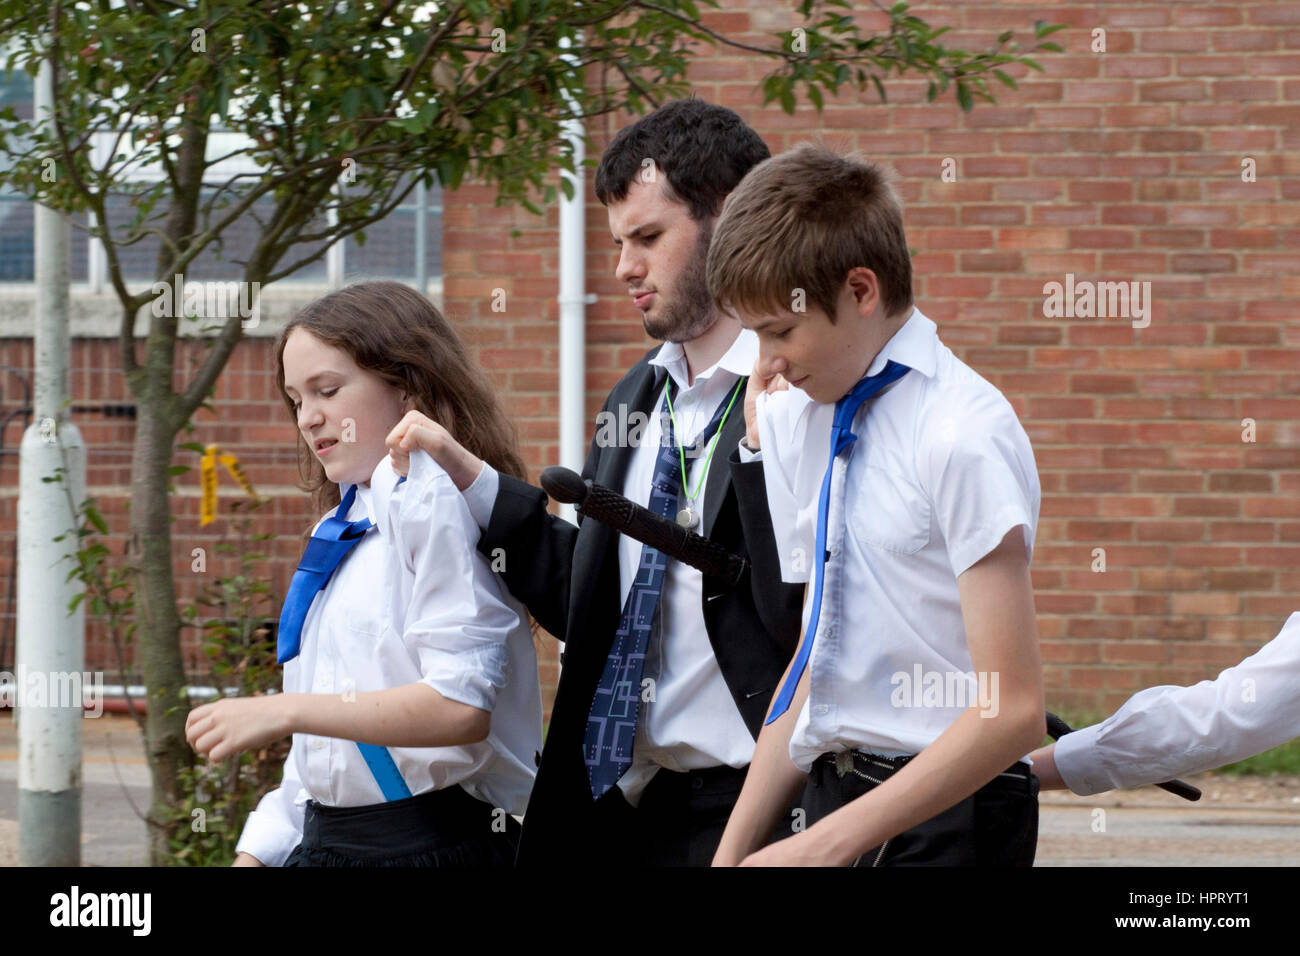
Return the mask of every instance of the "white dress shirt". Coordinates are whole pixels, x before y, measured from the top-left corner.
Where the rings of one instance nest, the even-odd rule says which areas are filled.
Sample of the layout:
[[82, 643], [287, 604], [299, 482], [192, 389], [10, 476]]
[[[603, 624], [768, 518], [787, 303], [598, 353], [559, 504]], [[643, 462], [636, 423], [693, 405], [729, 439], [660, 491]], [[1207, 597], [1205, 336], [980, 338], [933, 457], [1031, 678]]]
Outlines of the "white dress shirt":
[[[534, 760], [541, 743], [541, 710], [537, 663], [527, 618], [474, 547], [479, 536], [464, 500], [446, 473], [424, 451], [412, 451], [409, 478], [400, 484], [387, 456], [375, 468], [369, 486], [360, 486], [347, 520], [368, 517], [375, 525], [350, 552], [315, 599], [304, 621], [300, 655], [284, 665], [284, 692], [349, 695], [423, 682], [449, 699], [492, 712], [491, 733], [485, 741], [461, 746], [388, 748], [412, 795], [459, 784], [474, 797], [514, 814], [523, 813], [535, 774]], [[269, 865], [281, 865], [301, 839], [305, 803], [309, 798], [331, 807], [384, 803], [383, 795], [354, 741], [295, 733], [280, 788], [267, 794], [249, 817], [237, 847]]]
[[[961, 614], [957, 577], [993, 550], [1010, 530], [1021, 527], [1027, 554], [1031, 555], [1040, 503], [1040, 488], [1030, 442], [1006, 398], [938, 341], [935, 324], [917, 310], [875, 357], [867, 374], [878, 374], [891, 358], [913, 370], [858, 410], [852, 429], [858, 436], [846, 469], [842, 532], [828, 534], [828, 541], [841, 540], [829, 560], [843, 562], [835, 577], [843, 582], [838, 600], [823, 598], [822, 618], [839, 606], [840, 619], [818, 633], [810, 658], [810, 692], [791, 736], [790, 755], [804, 771], [822, 753], [855, 749], [887, 755], [915, 754], [934, 741], [967, 708], [978, 705], [980, 685], [973, 671]], [[792, 582], [813, 582], [818, 498], [828, 461], [834, 405], [817, 403], [801, 390], [792, 388], [759, 399], [760, 448], [783, 579]], [[985, 675], [990, 707], [996, 706], [996, 685]], [[814, 595], [809, 587], [802, 622], [807, 627]]]
[[1300, 736], [1300, 614], [1292, 613], [1277, 636], [1254, 654], [1222, 672], [1215, 680], [1204, 680], [1192, 686], [1158, 686], [1139, 691], [1107, 720], [1062, 737], [1055, 746], [1054, 760], [1064, 782], [1075, 793], [1081, 795], [1160, 782], [1214, 768], [1257, 754]]
[[[755, 744], [718, 667], [702, 616], [702, 573], [680, 562], [670, 561], [665, 575], [655, 633], [648, 648], [643, 678], [653, 680], [643, 693], [631, 767], [617, 783], [628, 801], [637, 806], [642, 791], [660, 767], [679, 772], [722, 765], [740, 768], [751, 763]], [[751, 373], [758, 354], [757, 336], [743, 329], [726, 353], [688, 385], [685, 352], [679, 343], [666, 342], [648, 363], [665, 368], [678, 386], [673, 399], [676, 438], [689, 450], [720, 404], [729, 400], [741, 377]], [[664, 433], [659, 413], [664, 403], [661, 389], [632, 455], [622, 493], [641, 506], [647, 506], [655, 462]], [[487, 528], [500, 480], [487, 464], [464, 494], [480, 528]], [[625, 535], [619, 538], [620, 608], [630, 593], [643, 544]], [[703, 516], [709, 444], [703, 445], [697, 457], [686, 456], [688, 478], [683, 491], [696, 492], [691, 507]], [[727, 468], [731, 447], [716, 447], [709, 468]], [[732, 406], [730, 416], [743, 416], [743, 388]], [[645, 700], [653, 688], [653, 701]]]

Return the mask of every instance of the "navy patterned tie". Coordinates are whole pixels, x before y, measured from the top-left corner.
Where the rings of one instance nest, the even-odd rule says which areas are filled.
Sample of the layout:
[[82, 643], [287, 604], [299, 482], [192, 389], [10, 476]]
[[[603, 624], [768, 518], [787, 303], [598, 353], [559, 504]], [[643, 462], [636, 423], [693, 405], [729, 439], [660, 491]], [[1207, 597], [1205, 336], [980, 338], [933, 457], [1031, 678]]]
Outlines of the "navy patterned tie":
[[[646, 653], [656, 616], [668, 559], [661, 551], [643, 544], [640, 560], [589, 714], [584, 741], [584, 757], [594, 799], [603, 796], [631, 766]], [[670, 416], [661, 411], [664, 437], [657, 451], [648, 509], [672, 520], [677, 514], [682, 488], [681, 464]], [[733, 394], [730, 390], [707, 426], [695, 441], [694, 452], [687, 450], [688, 459], [704, 449], [721, 424]], [[665, 395], [664, 409], [674, 384], [670, 376]]]

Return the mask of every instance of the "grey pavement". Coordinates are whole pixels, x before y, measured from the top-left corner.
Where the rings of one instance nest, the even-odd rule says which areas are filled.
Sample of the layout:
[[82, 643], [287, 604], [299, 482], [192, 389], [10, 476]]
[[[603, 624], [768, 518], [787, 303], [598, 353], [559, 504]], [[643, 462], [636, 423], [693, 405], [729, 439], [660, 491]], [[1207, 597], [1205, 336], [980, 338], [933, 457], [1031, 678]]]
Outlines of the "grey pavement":
[[[131, 717], [107, 715], [83, 721], [82, 864], [90, 866], [147, 866], [148, 856], [146, 827], [134, 808], [144, 811], [149, 804], [151, 787], [141, 734]], [[0, 716], [0, 866], [16, 866], [18, 859], [18, 783], [18, 742], [12, 711], [1, 711]]]

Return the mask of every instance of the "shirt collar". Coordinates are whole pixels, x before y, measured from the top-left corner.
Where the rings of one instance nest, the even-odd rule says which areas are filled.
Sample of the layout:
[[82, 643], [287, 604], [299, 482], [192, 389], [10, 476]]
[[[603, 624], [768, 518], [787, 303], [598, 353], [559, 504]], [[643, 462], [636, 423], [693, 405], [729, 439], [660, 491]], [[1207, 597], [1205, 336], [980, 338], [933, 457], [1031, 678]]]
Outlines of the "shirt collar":
[[906, 365], [932, 379], [936, 371], [938, 341], [936, 324], [914, 307], [911, 314], [905, 323], [883, 346], [868, 368], [868, 375], [879, 374], [890, 360]]
[[[885, 344], [870, 363], [867, 375], [879, 374], [891, 359], [906, 365], [929, 378], [933, 378], [937, 369], [937, 352], [939, 343], [936, 324], [914, 307], [907, 321]], [[791, 387], [789, 400], [791, 431], [815, 402], [802, 389]]]
[[[389, 456], [385, 455], [374, 469], [368, 486], [360, 485], [357, 489], [357, 500], [354, 504], [349, 516], [349, 520], [358, 520], [362, 517], [368, 518], [381, 534], [386, 534], [385, 525], [389, 509], [389, 504], [401, 477], [394, 470]], [[346, 490], [346, 486], [340, 485], [340, 498]]]
[[[742, 328], [733, 343], [714, 365], [698, 373], [695, 377], [695, 383], [710, 380], [717, 370], [721, 369], [742, 377], [750, 374], [758, 357], [758, 342], [756, 332]], [[687, 389], [688, 371], [684, 348], [680, 342], [665, 342], [648, 364], [665, 369], [677, 384], [679, 391]]]

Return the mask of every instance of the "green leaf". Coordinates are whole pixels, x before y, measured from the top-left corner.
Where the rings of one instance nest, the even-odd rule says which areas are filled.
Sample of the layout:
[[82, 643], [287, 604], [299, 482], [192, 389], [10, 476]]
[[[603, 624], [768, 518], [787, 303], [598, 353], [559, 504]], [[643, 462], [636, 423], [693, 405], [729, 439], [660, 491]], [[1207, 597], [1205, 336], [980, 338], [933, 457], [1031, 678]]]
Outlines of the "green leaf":
[[997, 79], [1005, 85], [1013, 89], [1017, 87], [1016, 80], [1000, 69], [995, 69], [993, 72]]
[[387, 99], [384, 90], [377, 86], [369, 85], [364, 88], [364, 94], [368, 105], [373, 113], [378, 114], [383, 112], [387, 104]]
[[956, 92], [958, 103], [963, 111], [968, 111], [972, 109], [973, 105], [973, 100], [968, 86], [963, 82], [959, 82], [956, 87]]
[[186, 465], [171, 465], [168, 470], [169, 475], [176, 476], [183, 474], [191, 470], [191, 467]]
[[216, 95], [216, 112], [223, 122], [227, 121], [228, 115], [229, 100], [231, 93], [231, 88], [228, 80], [224, 79], [218, 84]]
[[340, 107], [341, 115], [346, 119], [354, 119], [359, 115], [362, 103], [362, 89], [353, 85], [344, 91], [340, 100]]
[[86, 518], [102, 534], [108, 534], [108, 526], [96, 508], [88, 506], [85, 509]]

